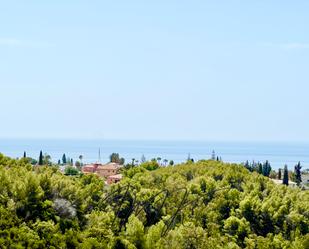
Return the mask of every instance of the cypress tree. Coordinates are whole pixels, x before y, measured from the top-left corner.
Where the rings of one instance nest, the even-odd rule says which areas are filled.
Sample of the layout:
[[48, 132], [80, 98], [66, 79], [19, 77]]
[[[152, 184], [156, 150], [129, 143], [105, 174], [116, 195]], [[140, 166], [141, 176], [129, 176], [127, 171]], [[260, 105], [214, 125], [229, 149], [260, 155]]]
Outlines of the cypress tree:
[[298, 186], [299, 186], [302, 181], [301, 176], [301, 170], [302, 166], [301, 165], [299, 161], [297, 165], [296, 164], [294, 170], [295, 176], [295, 180]]
[[39, 165], [43, 165], [43, 155], [42, 151], [40, 151], [39, 162], [38, 163]]
[[281, 168], [279, 168], [278, 173], [278, 179], [281, 180], [282, 176], [282, 172]]
[[67, 159], [65, 154], [63, 154], [62, 159], [62, 163], [65, 164], [67, 163]]
[[263, 165], [262, 172], [263, 175], [269, 177], [271, 171], [271, 167], [269, 162], [268, 161], [267, 159], [266, 161]]
[[283, 184], [288, 186], [289, 185], [289, 181], [288, 170], [287, 165], [284, 166], [283, 180]]
[[24, 158], [28, 157], [26, 155], [26, 151], [24, 151], [23, 158]]
[[263, 174], [263, 167], [262, 163], [258, 163], [258, 172], [259, 174]]

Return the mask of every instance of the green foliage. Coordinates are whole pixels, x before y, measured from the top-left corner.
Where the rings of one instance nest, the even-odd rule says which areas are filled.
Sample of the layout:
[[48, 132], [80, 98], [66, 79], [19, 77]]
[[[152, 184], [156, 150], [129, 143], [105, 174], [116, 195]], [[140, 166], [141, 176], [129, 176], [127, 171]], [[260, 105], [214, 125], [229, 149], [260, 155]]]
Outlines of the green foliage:
[[214, 160], [203, 161], [167, 167], [158, 167], [157, 160], [123, 171], [124, 177], [120, 183], [106, 187], [101, 179], [95, 175], [80, 175], [69, 177], [59, 172], [56, 167], [32, 166], [27, 159], [13, 160], [0, 154], [0, 248], [144, 248], [148, 249], [215, 248], [291, 248], [304, 249], [309, 247], [309, 192], [274, 184], [271, 180], [256, 172], [249, 172], [243, 165], [227, 164]]
[[160, 167], [158, 162], [156, 161], [149, 161], [142, 163], [140, 166], [150, 171], [158, 169]]
[[78, 175], [79, 173], [78, 169], [70, 165], [71, 166], [67, 166], [65, 169], [65, 174], [68, 175]]
[[117, 153], [112, 153], [110, 156], [110, 162], [115, 163], [117, 163], [121, 165], [124, 165], [125, 161], [125, 160], [124, 158], [120, 158], [119, 154]]

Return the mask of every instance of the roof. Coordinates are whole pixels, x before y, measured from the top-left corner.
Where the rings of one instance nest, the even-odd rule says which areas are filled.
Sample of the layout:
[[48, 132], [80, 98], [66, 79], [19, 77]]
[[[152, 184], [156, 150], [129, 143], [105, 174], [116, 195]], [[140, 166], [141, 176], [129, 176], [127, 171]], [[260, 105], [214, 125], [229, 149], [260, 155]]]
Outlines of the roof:
[[118, 179], [122, 179], [122, 174], [118, 174], [110, 176], [107, 178]]
[[104, 165], [98, 166], [98, 168], [96, 169], [101, 170], [116, 170], [120, 168], [120, 165], [116, 163], [109, 163]]

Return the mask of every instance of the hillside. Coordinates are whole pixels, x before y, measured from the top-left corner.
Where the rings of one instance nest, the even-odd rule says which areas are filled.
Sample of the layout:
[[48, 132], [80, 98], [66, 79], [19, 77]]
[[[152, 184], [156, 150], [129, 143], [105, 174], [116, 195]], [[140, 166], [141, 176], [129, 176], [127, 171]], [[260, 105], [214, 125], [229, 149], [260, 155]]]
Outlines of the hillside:
[[0, 248], [155, 248], [167, 248], [171, 249], [192, 248], [309, 248], [309, 192], [276, 185], [270, 180], [256, 173], [251, 173], [242, 166], [212, 161], [204, 161], [161, 168], [151, 171], [137, 166], [124, 172], [125, 176], [121, 182], [109, 187], [104, 185], [103, 181], [93, 175], [74, 177], [65, 176], [58, 171], [56, 167], [32, 167], [26, 159], [16, 160], [10, 159], [0, 154]]

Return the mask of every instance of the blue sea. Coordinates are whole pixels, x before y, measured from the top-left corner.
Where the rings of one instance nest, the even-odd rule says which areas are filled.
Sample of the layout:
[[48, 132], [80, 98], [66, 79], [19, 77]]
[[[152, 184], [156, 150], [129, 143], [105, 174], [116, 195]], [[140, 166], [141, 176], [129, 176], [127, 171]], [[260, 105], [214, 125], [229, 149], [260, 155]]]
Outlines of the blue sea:
[[38, 159], [40, 150], [50, 155], [55, 163], [62, 157], [63, 153], [74, 160], [78, 160], [79, 155], [83, 155], [83, 160], [85, 163], [99, 161], [99, 149], [101, 154], [101, 161], [104, 162], [108, 161], [110, 153], [117, 152], [129, 162], [134, 158], [140, 160], [143, 154], [148, 159], [160, 157], [163, 159], [174, 160], [176, 164], [187, 160], [189, 154], [195, 160], [206, 159], [210, 159], [213, 149], [217, 156], [221, 157], [224, 162], [230, 162], [241, 163], [247, 160], [252, 161], [258, 161], [262, 162], [268, 159], [274, 169], [282, 168], [286, 163], [291, 170], [297, 162], [301, 161], [304, 170], [309, 168], [309, 143], [291, 143], [249, 142], [221, 142], [187, 141], [159, 141], [109, 140], [39, 140], [25, 139], [21, 140], [13, 139], [2, 139], [0, 142], [0, 152], [13, 158], [22, 157], [24, 150], [28, 154], [26, 155]]

